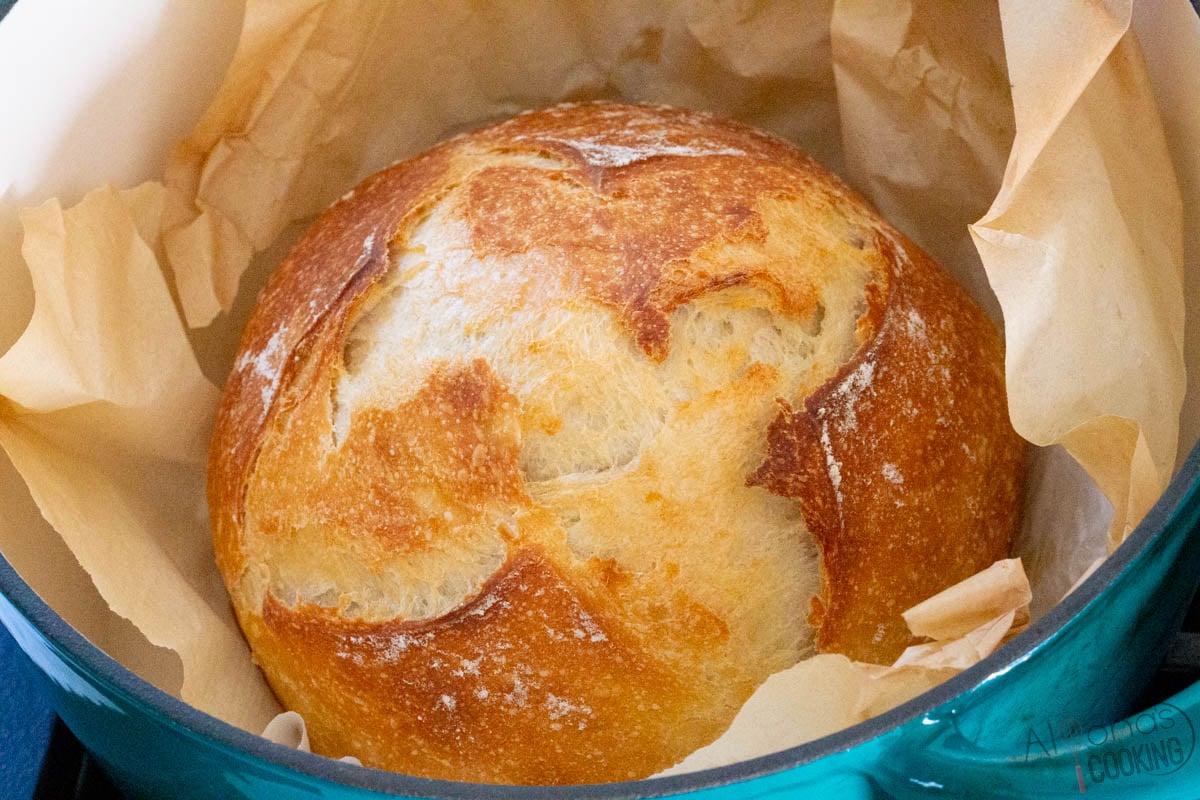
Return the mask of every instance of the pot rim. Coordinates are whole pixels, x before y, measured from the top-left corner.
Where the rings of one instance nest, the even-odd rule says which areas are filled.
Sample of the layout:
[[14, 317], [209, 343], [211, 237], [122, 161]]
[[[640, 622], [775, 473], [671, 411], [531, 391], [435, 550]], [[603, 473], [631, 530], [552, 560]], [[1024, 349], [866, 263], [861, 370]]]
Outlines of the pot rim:
[[197, 738], [239, 752], [242, 756], [284, 767], [308, 776], [359, 789], [430, 798], [461, 798], [465, 800], [566, 797], [578, 800], [633, 796], [653, 797], [701, 790], [783, 772], [855, 747], [883, 735], [1008, 671], [1050, 640], [1102, 594], [1147, 551], [1150, 543], [1171, 528], [1188, 505], [1200, 507], [1200, 445], [1198, 441], [1157, 502], [1127, 539], [1088, 578], [1040, 619], [979, 663], [896, 708], [838, 732], [789, 749], [724, 766], [681, 775], [612, 783], [563, 786], [511, 786], [469, 783], [412, 776], [348, 764], [276, 744], [202, 712], [140, 678], [87, 640], [43, 601], [0, 553], [0, 591], [64, 658], [159, 721]]

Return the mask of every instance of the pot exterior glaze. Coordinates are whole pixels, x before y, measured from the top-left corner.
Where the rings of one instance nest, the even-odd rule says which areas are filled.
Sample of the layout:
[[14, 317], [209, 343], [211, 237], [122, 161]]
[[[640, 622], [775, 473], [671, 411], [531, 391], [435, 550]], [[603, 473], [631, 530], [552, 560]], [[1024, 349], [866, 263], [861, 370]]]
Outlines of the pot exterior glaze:
[[60, 716], [131, 798], [362, 798], [384, 796], [481, 798], [578, 798], [672, 796], [729, 800], [771, 797], [905, 798], [910, 797], [1127, 797], [1160, 798], [1193, 797], [1200, 782], [1200, 757], [1193, 754], [1200, 723], [1200, 685], [1192, 686], [1163, 705], [1131, 714], [1136, 697], [1154, 673], [1191, 600], [1200, 571], [1200, 450], [1198, 446], [1143, 524], [1087, 581], [1042, 619], [989, 658], [923, 696], [868, 722], [803, 746], [739, 764], [690, 775], [628, 783], [573, 787], [490, 787], [413, 778], [360, 768], [284, 748], [215, 720], [140, 680], [87, 642], [56, 615], [0, 559], [0, 619], [46, 679]]

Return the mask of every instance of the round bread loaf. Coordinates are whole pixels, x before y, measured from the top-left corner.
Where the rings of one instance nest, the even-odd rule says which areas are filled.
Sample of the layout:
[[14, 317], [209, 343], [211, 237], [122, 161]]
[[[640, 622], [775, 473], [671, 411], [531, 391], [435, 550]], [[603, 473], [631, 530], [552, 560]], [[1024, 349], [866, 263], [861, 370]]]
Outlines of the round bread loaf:
[[656, 107], [588, 103], [533, 112], [452, 140], [371, 177], [323, 214], [271, 278], [250, 321], [225, 392], [211, 453], [209, 491], [217, 557], [245, 635], [281, 702], [305, 715], [316, 752], [355, 755], [366, 764], [429, 777], [520, 784], [602, 782], [648, 776], [717, 737], [764, 678], [819, 650], [887, 664], [911, 641], [900, 611], [1006, 556], [1016, 522], [1024, 447], [1007, 422], [1001, 338], [979, 309], [927, 256], [812, 160], [776, 138], [709, 115]]

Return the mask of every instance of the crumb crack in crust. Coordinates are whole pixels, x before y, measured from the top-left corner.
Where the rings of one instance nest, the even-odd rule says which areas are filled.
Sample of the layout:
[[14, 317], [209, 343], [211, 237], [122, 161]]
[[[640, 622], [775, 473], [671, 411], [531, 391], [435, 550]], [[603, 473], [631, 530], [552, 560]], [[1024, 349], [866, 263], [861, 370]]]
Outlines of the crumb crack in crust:
[[457, 138], [368, 179], [327, 211], [272, 277], [246, 330], [214, 434], [208, 481], [217, 557], [246, 636], [281, 701], [306, 715], [315, 750], [419, 775], [501, 783], [578, 783], [640, 778], [671, 765], [724, 730], [744, 700], [769, 675], [820, 649], [886, 664], [910, 641], [899, 611], [1006, 555], [1016, 518], [1023, 448], [1007, 422], [999, 336], [977, 308], [926, 256], [811, 160], [780, 140], [708, 115], [658, 107], [597, 104], [555, 106]]

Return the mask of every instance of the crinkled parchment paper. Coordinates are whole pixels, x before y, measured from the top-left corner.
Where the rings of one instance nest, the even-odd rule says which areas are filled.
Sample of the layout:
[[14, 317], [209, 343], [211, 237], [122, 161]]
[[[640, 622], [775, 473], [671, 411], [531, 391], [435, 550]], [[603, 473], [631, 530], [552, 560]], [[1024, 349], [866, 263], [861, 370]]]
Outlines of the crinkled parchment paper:
[[[22, 269], [0, 259], [0, 349], [15, 341], [0, 359], [0, 442], [14, 470], [0, 470], [0, 489], [22, 512], [0, 523], [0, 550], [25, 553], [18, 566], [36, 589], [88, 574], [116, 620], [89, 626], [87, 634], [138, 671], [207, 712], [257, 732], [279, 711], [245, 650], [211, 557], [203, 490], [206, 443], [217, 395], [257, 288], [305, 222], [368, 174], [445, 136], [521, 110], [567, 99], [622, 98], [700, 107], [729, 115], [788, 137], [842, 174], [955, 274], [1005, 326], [1010, 409], [1017, 430], [1035, 444], [1025, 526], [1016, 545], [1033, 584], [1032, 614], [1040, 614], [1132, 529], [1168, 481], [1177, 456], [1179, 411], [1185, 395], [1183, 212], [1176, 169], [1192, 206], [1200, 207], [1195, 130], [1196, 87], [1167, 89], [1175, 50], [1200, 51], [1200, 37], [1184, 0], [1139, 8], [1136, 27], [1153, 32], [1154, 57], [1144, 62], [1129, 2], [794, 2], [448, 3], [250, 0], [234, 54], [240, 7], [214, 1], [200, 40], [171, 28], [167, 2], [145, 0], [122, 24], [144, 23], [149, 41], [174, 41], [180, 61], [233, 58], [215, 96], [201, 84], [190, 96], [212, 100], [164, 168], [89, 193], [23, 190], [19, 227], [0, 159], [0, 245], [21, 240]], [[746, 757], [811, 739], [900, 703], [988, 653], [1028, 615], [1012, 562], [1001, 562], [978, 581], [915, 611], [910, 623], [933, 639], [887, 670], [822, 655], [770, 680], [750, 703], [716, 758]], [[790, 709], [772, 722], [745, 723], [755, 709]], [[819, 696], [796, 690], [815, 681], [833, 688]], [[70, 551], [31, 512], [30, 497]], [[1162, 118], [1155, 99], [1172, 105]]]

